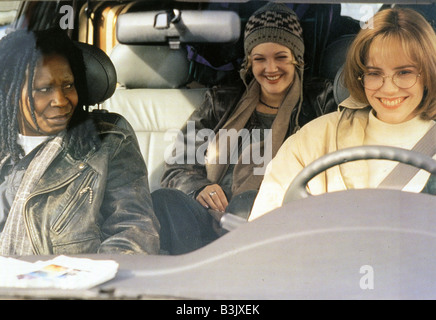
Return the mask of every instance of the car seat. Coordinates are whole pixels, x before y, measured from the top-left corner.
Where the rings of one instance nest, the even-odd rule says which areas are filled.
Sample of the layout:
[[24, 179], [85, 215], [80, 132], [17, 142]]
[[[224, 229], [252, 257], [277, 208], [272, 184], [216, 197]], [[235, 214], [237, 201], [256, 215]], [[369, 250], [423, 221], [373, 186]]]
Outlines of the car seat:
[[333, 92], [336, 104], [339, 104], [349, 96], [349, 92], [345, 87], [343, 80], [343, 70], [345, 62], [348, 49], [354, 39], [356, 35], [354, 34], [347, 34], [339, 37], [330, 43], [324, 51], [324, 52], [320, 69], [320, 76], [323, 78], [329, 79], [333, 81]]
[[[117, 76], [115, 68], [109, 57], [100, 49], [92, 45], [80, 42], [76, 42], [76, 45], [82, 52], [86, 69], [86, 75], [88, 91], [88, 100], [84, 103], [89, 106], [94, 106], [103, 102], [112, 96], [115, 90], [117, 82]], [[96, 108], [91, 111], [91, 117], [97, 117], [107, 122], [113, 123], [122, 128], [128, 130], [134, 134], [134, 130], [128, 121], [120, 114], [101, 109]]]
[[327, 79], [334, 80], [336, 76], [338, 71], [344, 63], [346, 58], [347, 51], [351, 43], [355, 37], [355, 34], [350, 34], [346, 35], [343, 35], [331, 42], [325, 49], [322, 56], [322, 60], [320, 68], [320, 76]]
[[100, 49], [92, 45], [80, 42], [76, 42], [76, 46], [82, 51], [86, 69], [86, 74], [88, 89], [88, 98], [87, 105], [94, 105], [102, 102], [110, 97], [115, 91], [117, 80], [117, 76], [114, 65], [108, 56]]
[[342, 65], [337, 72], [335, 78], [334, 77], [333, 90], [334, 98], [336, 103], [339, 104], [347, 98], [350, 96], [348, 89], [345, 86], [343, 76], [343, 72], [344, 66]]
[[[165, 155], [170, 153], [176, 136], [194, 110], [202, 104], [207, 87], [187, 88], [190, 79], [188, 54], [186, 44], [217, 41], [220, 42], [230, 42], [238, 38], [240, 33], [239, 17], [233, 12], [214, 11], [213, 14], [207, 11], [184, 10], [182, 15], [177, 9], [172, 11], [158, 11], [128, 12], [120, 15], [117, 20], [117, 39], [119, 43], [111, 50], [110, 57], [114, 64], [118, 77], [118, 86], [113, 96], [102, 104], [104, 109], [124, 115], [132, 126], [138, 139], [142, 154], [147, 165], [149, 181], [151, 191], [158, 190], [163, 172]], [[221, 17], [218, 21], [222, 26], [210, 25], [212, 14], [214, 21], [219, 13]]]
[[110, 56], [115, 66], [118, 76], [118, 87], [113, 96], [103, 104], [105, 109], [124, 115], [133, 128], [139, 141], [140, 148], [148, 169], [150, 187], [151, 191], [160, 188], [160, 179], [163, 173], [165, 152], [170, 147], [178, 131], [184, 124], [196, 107], [201, 104], [206, 88], [190, 89], [185, 87], [188, 76], [188, 63], [185, 49], [172, 50], [167, 46], [128, 45], [118, 44], [112, 51]]

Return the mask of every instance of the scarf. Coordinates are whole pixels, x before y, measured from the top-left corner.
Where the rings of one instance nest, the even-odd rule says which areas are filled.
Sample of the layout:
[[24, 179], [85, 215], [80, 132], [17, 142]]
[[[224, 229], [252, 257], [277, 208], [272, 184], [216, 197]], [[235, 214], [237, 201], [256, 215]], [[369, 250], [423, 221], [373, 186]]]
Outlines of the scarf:
[[18, 189], [6, 221], [3, 231], [0, 235], [0, 255], [30, 255], [34, 253], [32, 247], [29, 235], [25, 226], [24, 211], [24, 206], [28, 197], [54, 158], [59, 154], [62, 149], [62, 141], [64, 136], [64, 132], [62, 132], [47, 143], [37, 153], [29, 165], [25, 173]]
[[[241, 154], [237, 156], [237, 160], [233, 173], [232, 195], [236, 195], [248, 190], [257, 190], [263, 178], [263, 173], [268, 163], [275, 155], [287, 136], [292, 112], [297, 107], [300, 111], [302, 100], [302, 91], [301, 76], [296, 71], [294, 80], [281, 104], [270, 131], [273, 136], [265, 136], [263, 141], [256, 143], [251, 143], [242, 150]], [[224, 176], [235, 154], [239, 149], [238, 138], [255, 110], [259, 100], [260, 94], [260, 85], [254, 78], [237, 105], [234, 112], [229, 118], [222, 128], [218, 132], [207, 148], [207, 160], [206, 164], [207, 178], [213, 183], [219, 183]], [[264, 162], [260, 163], [253, 158], [253, 154], [258, 154], [263, 155]]]

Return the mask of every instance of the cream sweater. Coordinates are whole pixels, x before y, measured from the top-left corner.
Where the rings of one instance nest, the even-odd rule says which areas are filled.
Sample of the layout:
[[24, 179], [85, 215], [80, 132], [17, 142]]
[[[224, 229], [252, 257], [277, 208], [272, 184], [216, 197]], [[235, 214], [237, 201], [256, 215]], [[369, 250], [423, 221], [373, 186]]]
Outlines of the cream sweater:
[[[387, 124], [380, 121], [373, 115], [370, 108], [351, 102], [351, 108], [346, 108], [339, 111], [322, 116], [310, 122], [293, 135], [288, 138], [268, 166], [262, 183], [254, 204], [249, 220], [253, 220], [282, 205], [283, 199], [288, 188], [295, 176], [306, 166], [323, 155], [348, 147], [367, 145], [387, 145], [411, 149], [416, 143], [433, 125], [433, 121], [424, 121], [417, 117], [404, 123], [396, 125]], [[372, 160], [370, 161], [356, 161], [343, 164], [329, 169], [317, 176], [308, 183], [309, 194], [316, 195], [328, 192], [362, 188], [376, 187], [397, 163], [390, 161]], [[403, 190], [420, 192], [428, 179], [429, 174], [421, 170]]]
[[[364, 145], [387, 145], [406, 149], [410, 150], [424, 135], [432, 127], [432, 121], [427, 121], [423, 120], [418, 116], [406, 122], [398, 124], [389, 124], [379, 120], [370, 112], [368, 125], [365, 131]], [[386, 160], [368, 160], [369, 174], [369, 180], [368, 187], [372, 188], [376, 188], [398, 163]], [[408, 191], [420, 192], [424, 186], [430, 174], [423, 172], [419, 174], [422, 178], [408, 184]], [[422, 181], [423, 177], [426, 180]]]

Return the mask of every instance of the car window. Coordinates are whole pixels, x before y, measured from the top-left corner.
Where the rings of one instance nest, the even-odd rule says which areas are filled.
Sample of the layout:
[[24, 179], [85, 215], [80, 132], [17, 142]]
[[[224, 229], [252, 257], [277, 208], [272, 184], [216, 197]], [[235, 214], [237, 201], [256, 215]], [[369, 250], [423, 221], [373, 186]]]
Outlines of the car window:
[[0, 38], [1, 38], [5, 35], [8, 28], [15, 18], [20, 2], [18, 1], [1, 1], [0, 4]]

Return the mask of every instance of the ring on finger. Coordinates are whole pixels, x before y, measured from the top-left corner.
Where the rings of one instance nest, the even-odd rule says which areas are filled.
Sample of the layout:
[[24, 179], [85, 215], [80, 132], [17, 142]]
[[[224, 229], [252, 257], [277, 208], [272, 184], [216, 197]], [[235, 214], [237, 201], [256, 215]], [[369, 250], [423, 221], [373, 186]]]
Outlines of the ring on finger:
[[218, 192], [215, 191], [213, 191], [208, 194], [211, 196], [212, 196], [216, 194]]

